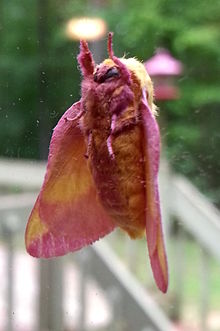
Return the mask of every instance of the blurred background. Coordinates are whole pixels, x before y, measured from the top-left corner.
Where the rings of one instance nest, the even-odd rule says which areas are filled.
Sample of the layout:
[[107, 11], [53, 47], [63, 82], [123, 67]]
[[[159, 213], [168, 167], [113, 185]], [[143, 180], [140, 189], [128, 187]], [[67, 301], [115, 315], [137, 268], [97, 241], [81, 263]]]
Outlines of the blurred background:
[[[220, 219], [219, 215], [220, 201], [220, 117], [219, 113], [220, 101], [219, 85], [220, 69], [220, 2], [216, 0], [185, 1], [173, 0], [136, 1], [108, 0], [1, 0], [0, 5], [0, 210], [0, 331], [27, 330], [51, 331], [72, 330], [126, 330], [131, 331], [164, 330], [211, 331], [220, 330]], [[106, 44], [108, 31], [114, 31], [114, 49], [116, 56], [135, 57], [144, 62], [155, 84], [163, 151], [160, 177], [162, 210], [164, 220], [170, 270], [170, 288], [166, 295], [161, 295], [155, 287], [147, 260], [146, 241], [133, 242], [122, 233], [117, 231], [99, 244], [63, 258], [46, 261], [37, 261], [27, 256], [24, 249], [23, 235], [26, 221], [42, 182], [52, 129], [60, 117], [71, 104], [80, 99], [80, 74], [76, 58], [79, 51], [79, 37], [83, 36], [88, 40], [97, 63], [107, 57]]]

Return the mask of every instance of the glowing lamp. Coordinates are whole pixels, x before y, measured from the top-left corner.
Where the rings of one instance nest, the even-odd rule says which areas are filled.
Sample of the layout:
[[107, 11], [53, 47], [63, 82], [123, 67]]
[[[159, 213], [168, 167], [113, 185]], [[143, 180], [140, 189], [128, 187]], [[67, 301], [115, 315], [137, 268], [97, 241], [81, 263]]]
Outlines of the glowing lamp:
[[106, 34], [107, 30], [107, 26], [104, 20], [100, 18], [96, 18], [82, 17], [80, 18], [75, 18], [71, 19], [67, 22], [66, 29], [66, 35], [71, 39], [78, 40], [83, 39], [88, 41], [92, 41], [100, 39], [102, 37]]

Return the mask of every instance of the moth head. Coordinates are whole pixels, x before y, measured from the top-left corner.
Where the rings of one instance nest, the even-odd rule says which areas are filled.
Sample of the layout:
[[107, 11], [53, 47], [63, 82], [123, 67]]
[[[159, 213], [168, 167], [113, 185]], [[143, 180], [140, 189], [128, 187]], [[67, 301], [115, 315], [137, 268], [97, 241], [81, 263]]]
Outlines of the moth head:
[[157, 107], [156, 107], [153, 102], [154, 98], [154, 90], [152, 81], [149, 75], [146, 70], [145, 66], [135, 58], [117, 58], [114, 54], [112, 41], [113, 33], [110, 32], [108, 38], [108, 49], [109, 59], [105, 60], [104, 62], [108, 64], [112, 60], [117, 66], [121, 76], [123, 77], [125, 82], [127, 81], [127, 84], [130, 85], [132, 84], [132, 75], [135, 75], [136, 79], [138, 80], [143, 94], [145, 94], [147, 100], [150, 107], [150, 108], [155, 115]]
[[112, 60], [109, 59], [104, 61], [101, 64], [96, 66], [93, 77], [94, 78], [94, 82], [99, 83], [97, 84], [107, 83], [118, 80], [121, 76], [120, 69], [115, 64]]
[[115, 84], [111, 84], [109, 83], [113, 83], [132, 85], [132, 74], [134, 74], [139, 82], [142, 90], [146, 95], [149, 105], [153, 112], [154, 112], [156, 108], [153, 103], [153, 97], [154, 95], [152, 82], [143, 64], [134, 58], [124, 59], [126, 58], [119, 58], [114, 55], [113, 46], [112, 41], [113, 33], [110, 32], [108, 36], [108, 50], [109, 58], [105, 60], [99, 65], [95, 65], [91, 51], [89, 50], [87, 42], [83, 40], [80, 43], [80, 52], [78, 56], [78, 61], [84, 78], [91, 77], [95, 83], [100, 84], [108, 84], [108, 86], [112, 85], [113, 89]]
[[94, 81], [98, 83], [107, 83], [120, 80], [120, 83], [129, 84], [131, 83], [130, 77], [130, 73], [128, 69], [125, 64], [122, 63], [119, 58], [117, 58], [114, 54], [112, 44], [112, 38], [113, 34], [110, 32], [108, 36], [108, 50], [109, 58], [105, 60], [100, 64], [96, 66], [94, 74]]
[[151, 110], [155, 116], [157, 108], [153, 102], [154, 98], [154, 90], [152, 81], [149, 75], [146, 70], [145, 66], [135, 58], [120, 58], [120, 59], [114, 56], [114, 54], [112, 44], [112, 39], [113, 35], [110, 31], [109, 35], [108, 40], [108, 51], [110, 59], [112, 59], [119, 67], [122, 71], [124, 75], [125, 79], [127, 79], [131, 85], [131, 73], [135, 75], [140, 84], [140, 88], [141, 88], [143, 94], [145, 94], [147, 100]]

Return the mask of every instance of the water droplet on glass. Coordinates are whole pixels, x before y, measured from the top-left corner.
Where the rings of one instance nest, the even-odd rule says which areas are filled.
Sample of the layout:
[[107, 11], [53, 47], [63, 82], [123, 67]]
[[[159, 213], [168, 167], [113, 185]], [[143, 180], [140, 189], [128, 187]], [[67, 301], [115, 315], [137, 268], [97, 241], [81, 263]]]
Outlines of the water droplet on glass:
[[58, 116], [58, 113], [54, 110], [50, 113], [50, 117], [53, 118], [54, 118]]

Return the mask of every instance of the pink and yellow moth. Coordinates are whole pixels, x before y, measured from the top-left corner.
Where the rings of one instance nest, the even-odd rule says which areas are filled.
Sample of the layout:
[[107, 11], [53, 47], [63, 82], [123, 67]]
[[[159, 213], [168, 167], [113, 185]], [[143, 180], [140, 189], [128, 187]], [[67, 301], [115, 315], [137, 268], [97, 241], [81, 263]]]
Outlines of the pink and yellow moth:
[[75, 103], [64, 113], [54, 130], [50, 145], [48, 161], [46, 173], [42, 187], [29, 219], [26, 230], [26, 249], [32, 256], [46, 258], [63, 255], [80, 249], [103, 237], [117, 227], [127, 232], [131, 238], [140, 238], [146, 233], [149, 255], [154, 277], [157, 285], [161, 291], [166, 292], [168, 285], [168, 269], [162, 229], [158, 184], [158, 177], [160, 146], [160, 138], [158, 126], [155, 117], [155, 107], [153, 103], [153, 88], [151, 80], [142, 64], [135, 59], [119, 59], [114, 55], [112, 47], [112, 35], [110, 32], [108, 40], [108, 48], [109, 58], [96, 66], [86, 41], [81, 41], [78, 59], [83, 77], [81, 88], [81, 100]]

